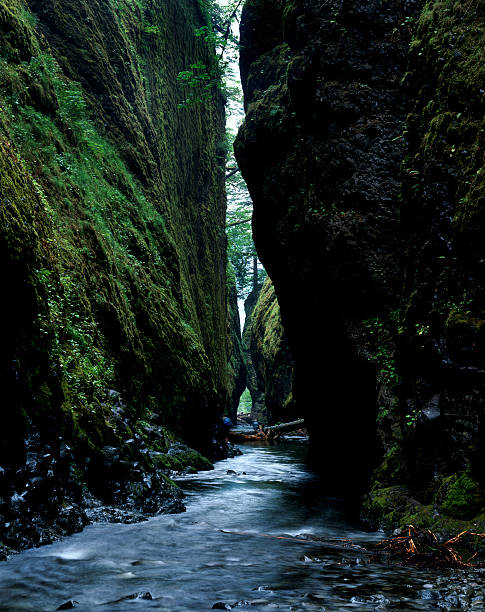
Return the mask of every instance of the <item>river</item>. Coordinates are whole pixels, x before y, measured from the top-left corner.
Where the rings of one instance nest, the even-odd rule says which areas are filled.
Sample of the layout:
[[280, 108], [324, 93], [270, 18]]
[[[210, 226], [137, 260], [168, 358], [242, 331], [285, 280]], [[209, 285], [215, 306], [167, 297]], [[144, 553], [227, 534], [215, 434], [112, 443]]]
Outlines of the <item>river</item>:
[[[79, 603], [77, 610], [197, 612], [209, 610], [218, 602], [228, 603], [247, 602], [240, 610], [388, 610], [436, 610], [436, 601], [431, 597], [434, 573], [378, 564], [369, 564], [358, 548], [343, 549], [336, 539], [349, 538], [356, 545], [366, 545], [383, 535], [364, 532], [347, 517], [341, 502], [322, 497], [317, 476], [305, 464], [306, 444], [294, 442], [274, 445], [244, 446], [242, 456], [218, 462], [214, 470], [185, 477], [180, 483], [186, 493], [187, 512], [176, 515], [163, 515], [138, 524], [93, 524], [80, 533], [48, 546], [23, 552], [0, 564], [0, 611], [51, 611], [71, 599]], [[152, 599], [126, 598], [148, 592]], [[329, 540], [325, 542], [311, 540], [316, 536]], [[310, 539], [295, 538], [304, 534]]]

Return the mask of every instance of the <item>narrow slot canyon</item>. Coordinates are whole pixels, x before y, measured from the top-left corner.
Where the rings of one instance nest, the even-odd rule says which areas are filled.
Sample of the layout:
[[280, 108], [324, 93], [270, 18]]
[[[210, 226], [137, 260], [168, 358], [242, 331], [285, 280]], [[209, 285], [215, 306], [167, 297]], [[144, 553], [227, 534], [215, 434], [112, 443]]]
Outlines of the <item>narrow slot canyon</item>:
[[0, 611], [74, 609], [85, 611], [147, 609], [182, 612], [217, 609], [294, 610], [473, 610], [485, 607], [485, 441], [485, 319], [484, 8], [482, 0], [77, 0], [0, 0], [0, 257], [3, 264], [4, 329], [0, 351], [2, 427], [0, 450]]

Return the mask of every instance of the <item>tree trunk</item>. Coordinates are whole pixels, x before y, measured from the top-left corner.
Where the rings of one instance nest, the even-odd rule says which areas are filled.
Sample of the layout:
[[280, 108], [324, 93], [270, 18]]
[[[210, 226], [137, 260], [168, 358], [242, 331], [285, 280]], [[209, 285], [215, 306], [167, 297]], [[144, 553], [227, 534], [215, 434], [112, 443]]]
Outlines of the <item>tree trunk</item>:
[[253, 275], [252, 273], [253, 279], [253, 290], [257, 291], [258, 287], [258, 260], [257, 256], [253, 256]]

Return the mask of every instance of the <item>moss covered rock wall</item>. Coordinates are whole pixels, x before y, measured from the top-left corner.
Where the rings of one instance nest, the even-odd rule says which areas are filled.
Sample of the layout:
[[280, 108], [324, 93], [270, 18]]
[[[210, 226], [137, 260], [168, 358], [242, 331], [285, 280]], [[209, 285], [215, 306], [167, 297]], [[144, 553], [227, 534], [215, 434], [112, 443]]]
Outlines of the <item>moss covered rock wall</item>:
[[[8, 310], [1, 356], [2, 380], [8, 402], [2, 402], [4, 423], [1, 461], [1, 525], [11, 524], [2, 540], [14, 547], [26, 515], [34, 526], [23, 531], [23, 545], [51, 537], [40, 527], [56, 523], [60, 510], [81, 493], [81, 485], [108, 500], [151, 497], [163, 499], [169, 486], [161, 475], [150, 482], [143, 476], [151, 472], [149, 450], [165, 451], [175, 434], [204, 449], [209, 445], [211, 424], [224, 407], [227, 394], [227, 336], [224, 171], [224, 111], [218, 93], [208, 104], [178, 108], [186, 95], [176, 76], [194, 62], [212, 63], [212, 51], [194, 35], [194, 28], [206, 24], [208, 17], [197, 1], [94, 0], [89, 2], [1, 0], [0, 5], [0, 90], [1, 252], [4, 269], [3, 288]], [[79, 514], [70, 527], [65, 516], [56, 530], [78, 528], [83, 519]]]
[[471, 491], [476, 516], [483, 489], [483, 324], [484, 315], [483, 250], [483, 62], [479, 59], [484, 40], [483, 8], [480, 2], [330, 2], [320, 5], [304, 1], [247, 0], [243, 14], [241, 66], [248, 114], [239, 135], [235, 152], [254, 201], [254, 233], [259, 254], [275, 285], [297, 373], [292, 392], [304, 408], [317, 454], [330, 488], [345, 493], [374, 489], [367, 501], [368, 514], [391, 525], [419, 512], [429, 517], [441, 517], [462, 506], [467, 491]]
[[226, 411], [234, 424], [237, 420], [237, 412], [241, 396], [246, 388], [247, 368], [246, 358], [241, 330], [236, 282], [235, 276], [232, 268], [229, 268], [227, 276], [228, 280], [228, 337], [230, 338], [229, 347], [228, 376], [228, 394]]
[[258, 298], [255, 304], [246, 320], [244, 330], [244, 338], [248, 367], [247, 385], [253, 401], [252, 412], [253, 417], [260, 423], [272, 425], [278, 422], [287, 422], [293, 420], [296, 416], [291, 393], [293, 369], [293, 362], [281, 320], [279, 307], [275, 291], [271, 281], [268, 276], [258, 294]]
[[[485, 43], [483, 5], [479, 2], [457, 2], [450, 0], [439, 4], [427, 2], [413, 25], [413, 36], [402, 86], [411, 93], [404, 135], [406, 146], [402, 166], [400, 233], [405, 241], [402, 274], [403, 284], [395, 320], [385, 322], [395, 338], [395, 353], [400, 382], [393, 394], [395, 398], [386, 410], [385, 425], [381, 430], [387, 455], [375, 475], [374, 490], [367, 499], [367, 508], [389, 524], [395, 523], [404, 511], [407, 519], [434, 528], [452, 524], [453, 531], [477, 516], [483, 523], [485, 478], [483, 441], [485, 384], [484, 322], [485, 318], [484, 263], [484, 230], [485, 192], [483, 143], [485, 124], [485, 69], [480, 51]], [[385, 486], [401, 485], [399, 494]]]

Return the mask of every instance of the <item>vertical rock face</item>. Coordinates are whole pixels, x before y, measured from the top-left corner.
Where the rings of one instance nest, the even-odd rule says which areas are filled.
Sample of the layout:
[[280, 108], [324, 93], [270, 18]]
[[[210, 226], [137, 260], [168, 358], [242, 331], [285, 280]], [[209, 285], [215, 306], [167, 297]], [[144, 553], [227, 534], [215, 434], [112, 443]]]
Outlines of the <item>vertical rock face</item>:
[[415, 2], [325, 2], [247, 0], [243, 14], [241, 66], [248, 115], [236, 142], [236, 154], [254, 203], [254, 234], [258, 253], [274, 283], [295, 364], [294, 397], [305, 413], [323, 467], [331, 464], [334, 489], [365, 488], [372, 466], [384, 461], [374, 477], [371, 513], [386, 514], [390, 523], [415, 508], [444, 516], [448, 489], [465, 477], [479, 498], [484, 476], [481, 472], [484, 368], [483, 359], [483, 146], [483, 65], [476, 50], [483, 47], [483, 9], [478, 2], [419, 3]]
[[261, 287], [258, 283], [251, 291], [244, 302], [245, 316], [245, 321], [243, 331], [243, 345], [246, 359], [247, 375], [246, 384], [251, 396], [251, 413], [256, 420], [263, 423], [267, 420], [264, 392], [264, 383], [258, 379], [257, 372], [253, 360], [252, 352], [248, 348], [251, 342], [250, 332], [251, 328], [251, 319], [261, 291]]
[[237, 420], [237, 414], [240, 398], [246, 387], [247, 368], [245, 352], [242, 338], [235, 277], [233, 271], [228, 269], [228, 336], [230, 339], [228, 371], [228, 397], [226, 410], [234, 424]]
[[[404, 286], [401, 294], [396, 358], [402, 383], [399, 388], [400, 411], [391, 411], [387, 422], [397, 424], [400, 415], [403, 438], [401, 457], [385, 461], [376, 481], [376, 504], [370, 499], [372, 509], [382, 501], [382, 487], [392, 481], [396, 465], [402, 461], [401, 478], [424, 505], [423, 512], [428, 522], [437, 513], [438, 521], [470, 519], [480, 513], [485, 504], [484, 440], [485, 394], [485, 261], [484, 257], [485, 183], [484, 143], [485, 135], [485, 66], [478, 50], [485, 45], [485, 13], [483, 3], [474, 1], [458, 2], [449, 0], [441, 4], [426, 3], [414, 26], [414, 37], [410, 47], [405, 85], [412, 94], [407, 120], [406, 149], [402, 167], [402, 208], [400, 230], [406, 245], [403, 261]], [[387, 521], [391, 520], [392, 503], [387, 505]]]
[[[212, 53], [194, 34], [194, 28], [205, 25], [208, 18], [195, 0], [134, 1], [0, 0], [0, 179], [0, 250], [4, 272], [2, 295], [7, 308], [1, 354], [3, 424], [0, 463], [0, 512], [3, 526], [10, 525], [0, 540], [15, 546], [21, 531], [24, 545], [49, 538], [48, 523], [60, 531], [80, 526], [58, 512], [78, 496], [81, 483], [107, 500], [162, 498], [167, 485], [162, 477], [150, 479], [150, 449], [165, 450], [170, 431], [201, 447], [210, 442], [210, 420], [223, 409], [227, 394], [227, 317], [226, 300], [223, 167], [224, 112], [218, 95], [208, 104], [178, 109], [185, 96], [176, 75], [196, 61], [211, 66]], [[33, 527], [24, 530], [26, 516]]]
[[281, 321], [278, 303], [272, 282], [268, 277], [258, 293], [258, 298], [246, 320], [244, 331], [244, 340], [247, 353], [248, 373], [247, 383], [253, 402], [252, 414], [259, 423], [271, 425], [280, 422], [287, 422], [293, 420], [296, 416], [291, 396], [293, 363], [286, 337]]
[[296, 368], [295, 397], [304, 412], [314, 437], [323, 437], [323, 463], [341, 457], [341, 472], [335, 471], [334, 486], [361, 479], [362, 455], [372, 455], [374, 448], [375, 412], [375, 370], [357, 350], [351, 336], [364, 319], [381, 311], [390, 300], [397, 278], [399, 252], [396, 246], [399, 169], [403, 146], [400, 140], [405, 116], [404, 99], [399, 87], [405, 64], [408, 30], [399, 24], [414, 10], [410, 3], [395, 3], [382, 7], [379, 3], [329, 2], [322, 6], [303, 2], [283, 3], [257, 0], [246, 3], [241, 30], [242, 44], [241, 65], [248, 115], [238, 137], [236, 155], [254, 202], [254, 238], [260, 256], [274, 283]]

